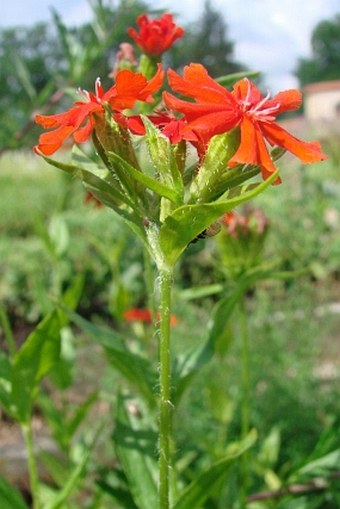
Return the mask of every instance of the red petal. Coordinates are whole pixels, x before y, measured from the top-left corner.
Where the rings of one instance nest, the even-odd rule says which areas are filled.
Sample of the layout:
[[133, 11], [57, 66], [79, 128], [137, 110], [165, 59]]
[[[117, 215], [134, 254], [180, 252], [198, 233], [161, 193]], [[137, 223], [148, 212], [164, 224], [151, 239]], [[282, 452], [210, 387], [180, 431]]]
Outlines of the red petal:
[[265, 107], [268, 108], [278, 105], [279, 108], [275, 115], [288, 111], [299, 109], [302, 103], [302, 96], [300, 92], [296, 89], [292, 89], [286, 91], [280, 92], [271, 99], [267, 101]]
[[245, 116], [242, 120], [240, 128], [241, 128], [241, 141], [238, 149], [228, 163], [231, 167], [237, 164], [255, 164], [255, 165], [259, 163], [258, 158], [257, 141], [256, 130], [253, 123]]
[[261, 128], [270, 143], [286, 149], [298, 157], [303, 163], [311, 163], [327, 159], [327, 155], [322, 152], [320, 144], [316, 141], [312, 142], [308, 142], [302, 141], [292, 135], [276, 123], [267, 124], [262, 124]]
[[39, 144], [33, 148], [36, 152], [38, 150], [45, 155], [50, 155], [59, 149], [64, 141], [75, 129], [71, 126], [62, 126], [57, 129], [53, 131], [47, 133], [43, 133], [39, 138]]
[[92, 124], [89, 119], [84, 126], [76, 131], [73, 136], [74, 140], [78, 143], [83, 143], [87, 141], [92, 132], [93, 128]]
[[210, 77], [206, 69], [200, 64], [189, 64], [191, 65], [184, 68], [183, 78], [172, 70], [168, 69], [168, 78], [170, 86], [173, 90], [186, 96], [195, 98], [198, 101], [205, 101], [211, 103], [215, 103], [219, 104], [224, 103], [228, 103], [235, 104], [232, 94]]
[[255, 84], [247, 78], [243, 78], [234, 84], [233, 91], [233, 95], [238, 99], [243, 99], [241, 100], [247, 99], [251, 104], [255, 105], [260, 102], [263, 98], [262, 94]]

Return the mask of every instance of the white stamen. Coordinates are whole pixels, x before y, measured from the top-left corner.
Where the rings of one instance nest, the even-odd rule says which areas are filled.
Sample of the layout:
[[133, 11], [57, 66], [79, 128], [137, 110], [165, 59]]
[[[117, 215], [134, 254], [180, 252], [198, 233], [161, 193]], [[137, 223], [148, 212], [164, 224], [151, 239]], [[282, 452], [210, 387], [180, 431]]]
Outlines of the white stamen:
[[95, 93], [97, 98], [99, 99], [100, 97], [101, 82], [100, 77], [97, 77], [95, 81]]
[[79, 89], [78, 87], [77, 92], [82, 98], [85, 102], [90, 102], [90, 97], [88, 92], [87, 91], [80, 88]]

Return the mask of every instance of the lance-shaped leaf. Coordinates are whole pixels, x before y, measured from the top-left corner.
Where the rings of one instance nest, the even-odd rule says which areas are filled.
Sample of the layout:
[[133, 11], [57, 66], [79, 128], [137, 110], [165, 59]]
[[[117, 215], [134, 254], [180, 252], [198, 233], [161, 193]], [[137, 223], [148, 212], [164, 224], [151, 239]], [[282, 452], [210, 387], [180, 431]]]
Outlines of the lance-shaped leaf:
[[91, 171], [78, 166], [57, 161], [42, 155], [47, 162], [53, 166], [79, 178], [83, 181], [84, 186], [102, 202], [107, 206], [114, 210], [129, 226], [139, 237], [146, 244], [146, 238], [143, 226], [140, 217], [136, 214], [121, 208], [121, 204], [125, 204], [132, 210], [136, 207], [136, 203], [132, 202], [127, 195], [120, 190], [120, 184], [114, 185], [114, 180], [106, 169], [91, 168]]
[[60, 351], [60, 332], [61, 324], [59, 318], [58, 311], [53, 311], [43, 320], [29, 336], [23, 345], [13, 358], [12, 373], [12, 400], [17, 412], [17, 418], [22, 422], [26, 422], [29, 418], [36, 390], [40, 381], [51, 369], [59, 361]]
[[28, 509], [28, 507], [17, 490], [7, 482], [4, 478], [0, 476], [0, 505], [1, 509]]
[[171, 509], [200, 509], [209, 496], [214, 490], [216, 486], [225, 475], [234, 462], [255, 443], [257, 436], [256, 430], [252, 430], [246, 437], [232, 448], [231, 452], [214, 464], [208, 469], [203, 472], [195, 479], [191, 483], [182, 493]]
[[216, 81], [222, 85], [222, 86], [226, 87], [234, 85], [236, 82], [244, 78], [253, 79], [259, 77], [260, 73], [259, 71], [243, 71], [239, 72], [226, 75], [217, 78]]
[[168, 138], [162, 134], [160, 130], [146, 117], [143, 117], [143, 121], [146, 129], [146, 142], [150, 158], [161, 180], [168, 186], [173, 189], [177, 196], [177, 202], [183, 199], [184, 188], [182, 175], [178, 168], [175, 155], [171, 144]]
[[128, 481], [129, 489], [138, 508], [141, 509], [149, 509], [158, 507], [157, 478], [158, 471], [156, 454], [157, 446], [157, 434], [150, 425], [149, 418], [142, 409], [140, 410], [136, 407], [134, 412], [128, 413], [126, 409], [124, 400], [121, 395], [118, 399], [117, 418], [116, 429], [114, 435], [116, 450], [118, 457]]
[[75, 489], [77, 485], [84, 476], [86, 467], [93, 449], [99, 436], [102, 427], [93, 434], [93, 436], [83, 445], [83, 449], [79, 459], [73, 470], [69, 472], [68, 478], [61, 490], [59, 490], [54, 498], [46, 504], [45, 509], [62, 509], [65, 505], [66, 500]]
[[4, 352], [0, 352], [0, 403], [5, 410], [7, 414], [15, 418], [16, 416], [16, 409], [13, 404], [11, 392], [12, 384], [12, 367], [7, 357]]
[[[257, 196], [271, 185], [278, 175], [278, 170], [272, 176], [262, 183], [245, 185], [241, 187], [232, 189], [226, 193], [218, 200], [211, 203], [204, 203], [188, 204], [178, 208], [166, 218], [160, 229], [160, 245], [165, 258], [171, 267], [175, 264], [181, 254], [186, 248], [190, 242], [228, 211], [245, 202]], [[233, 197], [227, 197], [232, 193]]]
[[107, 169], [100, 169], [96, 166], [91, 168], [91, 166], [87, 164], [87, 169], [81, 166], [61, 162], [48, 157], [41, 154], [45, 161], [56, 168], [60, 169], [73, 176], [80, 178], [80, 180], [90, 188], [94, 190], [100, 194], [102, 192], [110, 203], [111, 204], [117, 206], [123, 203], [131, 207], [134, 207], [132, 203], [125, 194], [120, 191], [119, 187], [114, 185], [112, 177]]

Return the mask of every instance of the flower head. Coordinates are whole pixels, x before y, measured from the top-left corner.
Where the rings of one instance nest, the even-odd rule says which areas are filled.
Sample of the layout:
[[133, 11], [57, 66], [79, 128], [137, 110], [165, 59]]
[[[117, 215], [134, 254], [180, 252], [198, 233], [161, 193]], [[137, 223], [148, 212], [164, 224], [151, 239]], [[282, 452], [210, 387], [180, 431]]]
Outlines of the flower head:
[[63, 143], [68, 137], [72, 135], [75, 142], [80, 143], [86, 142], [95, 127], [94, 113], [102, 113], [104, 116], [104, 110], [105, 102], [115, 112], [120, 112], [128, 108], [132, 108], [137, 101], [151, 102], [153, 100], [152, 95], [161, 87], [164, 75], [163, 69], [159, 66], [156, 74], [151, 80], [147, 81], [143, 75], [129, 70], [122, 70], [118, 72], [115, 84], [105, 93], [98, 77], [96, 81], [95, 86], [95, 93], [89, 92], [85, 90], [79, 90], [79, 94], [83, 100], [75, 102], [75, 104], [69, 111], [53, 115], [46, 116], [37, 114], [34, 121], [46, 129], [55, 128], [54, 130], [40, 136], [38, 145], [34, 147], [35, 152], [40, 152], [46, 155], [50, 155], [60, 148]]
[[167, 13], [158, 19], [149, 20], [146, 14], [140, 15], [137, 20], [137, 24], [140, 30], [138, 33], [133, 27], [128, 28], [128, 33], [144, 53], [152, 57], [160, 56], [170, 48], [176, 40], [184, 35], [184, 29], [176, 25], [171, 14]]
[[191, 102], [179, 99], [166, 91], [162, 94], [167, 107], [184, 114], [188, 124], [185, 135], [188, 140], [193, 132], [207, 144], [213, 135], [225, 133], [236, 127], [240, 127], [241, 135], [240, 145], [227, 165], [247, 164], [260, 165], [264, 179], [276, 170], [270, 156], [266, 142], [273, 146], [277, 146], [291, 152], [305, 163], [317, 162], [326, 158], [318, 142], [305, 142], [298, 139], [289, 133], [275, 121], [278, 114], [296, 109], [301, 105], [301, 93], [297, 90], [290, 90], [278, 93], [271, 100], [268, 94], [265, 98], [255, 84], [246, 78], [239, 81], [235, 84], [232, 92], [227, 90], [211, 78], [204, 67], [200, 64], [192, 64], [184, 69], [183, 78], [170, 69], [168, 73], [169, 83], [173, 90], [195, 100]]
[[292, 153], [305, 163], [317, 162], [328, 158], [322, 152], [319, 142], [306, 142], [298, 139], [288, 132], [275, 121], [278, 114], [285, 112], [298, 109], [302, 102], [301, 92], [294, 89], [280, 92], [271, 99], [269, 93], [264, 97], [254, 84], [246, 78], [236, 83], [232, 92], [237, 102], [240, 113], [241, 142], [237, 151], [229, 162], [230, 167], [239, 164], [260, 164], [264, 179], [276, 170], [268, 150], [265, 140], [272, 146], [278, 146]]

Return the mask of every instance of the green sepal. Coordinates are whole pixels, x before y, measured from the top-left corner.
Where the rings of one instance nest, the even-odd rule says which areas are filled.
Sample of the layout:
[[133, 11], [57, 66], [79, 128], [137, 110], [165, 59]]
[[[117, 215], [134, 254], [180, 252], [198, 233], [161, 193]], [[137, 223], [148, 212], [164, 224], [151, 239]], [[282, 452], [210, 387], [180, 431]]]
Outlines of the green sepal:
[[160, 229], [159, 238], [160, 247], [166, 262], [171, 266], [175, 264], [181, 254], [186, 248], [190, 242], [228, 211], [245, 202], [257, 196], [266, 189], [277, 179], [279, 173], [277, 170], [266, 180], [260, 183], [248, 184], [232, 189], [226, 193], [218, 200], [211, 203], [199, 203], [183, 205], [167, 216]]
[[156, 74], [159, 60], [157, 57], [152, 57], [148, 55], [144, 54], [140, 57], [139, 63], [139, 67], [138, 71], [148, 80], [149, 80]]
[[127, 129], [116, 122], [113, 117], [109, 104], [104, 104], [105, 109], [105, 115], [93, 113], [95, 120], [95, 129], [94, 133], [105, 152], [112, 152], [116, 153], [122, 157], [135, 167], [139, 167], [137, 158], [133, 146], [130, 133]]
[[257, 438], [257, 434], [255, 430], [252, 430], [243, 440], [236, 444], [232, 444], [230, 447], [230, 452], [193, 480], [184, 490], [172, 507], [172, 509], [198, 509], [202, 507], [204, 503], [223, 477], [225, 476], [229, 469], [239, 458], [243, 454], [254, 444]]
[[190, 187], [190, 203], [203, 202], [209, 202], [217, 197], [216, 192], [220, 181], [223, 180], [230, 170], [226, 167], [228, 162], [234, 154], [240, 142], [240, 132], [238, 128], [229, 132], [214, 136], [210, 142], [204, 159], [199, 171], [193, 180]]
[[244, 78], [255, 79], [261, 75], [260, 71], [243, 71], [241, 72], [233, 73], [228, 75], [222, 76], [217, 78], [216, 81], [220, 84], [225, 87], [232, 86], [238, 81], [243, 79]]
[[180, 203], [183, 199], [184, 188], [182, 175], [177, 165], [176, 158], [173, 151], [172, 146], [168, 138], [161, 133], [161, 132], [147, 117], [143, 116], [142, 119], [144, 123], [146, 131], [145, 136], [149, 155], [159, 177], [166, 185], [172, 188], [178, 197], [176, 201]]

